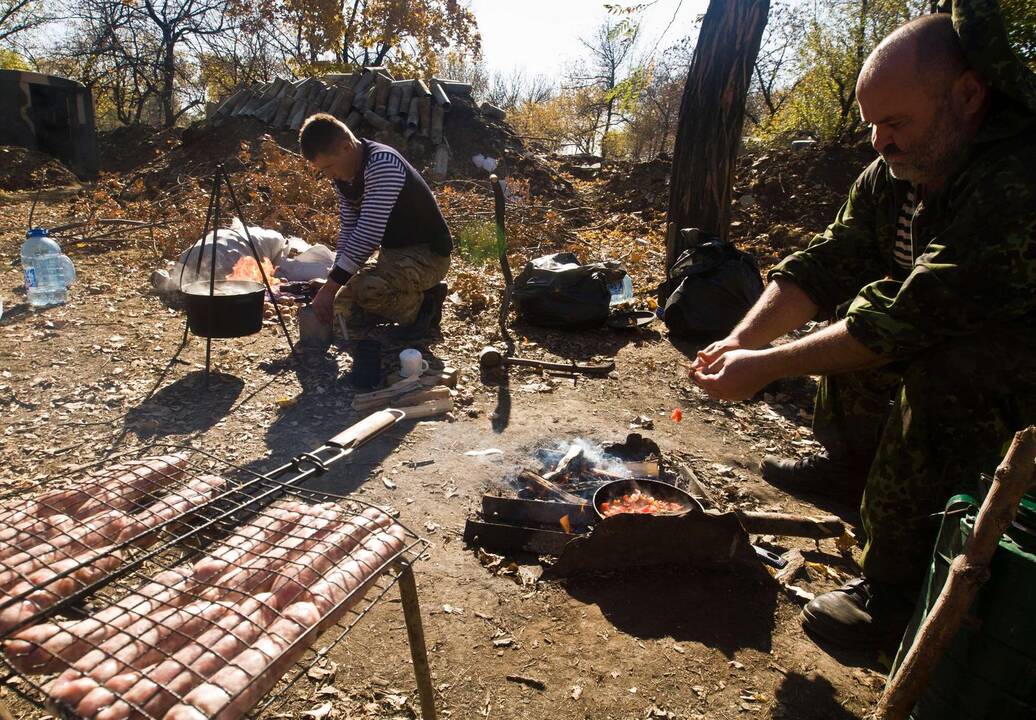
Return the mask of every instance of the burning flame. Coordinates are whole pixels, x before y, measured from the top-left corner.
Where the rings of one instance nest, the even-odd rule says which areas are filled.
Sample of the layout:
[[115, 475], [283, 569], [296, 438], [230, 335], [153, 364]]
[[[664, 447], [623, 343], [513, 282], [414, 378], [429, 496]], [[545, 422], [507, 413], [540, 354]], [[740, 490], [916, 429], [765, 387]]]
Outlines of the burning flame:
[[[237, 261], [231, 271], [226, 278], [228, 280], [234, 280], [251, 281], [263, 283], [263, 276], [259, 265], [253, 257], [245, 256]], [[264, 270], [272, 288], [276, 288], [280, 284], [280, 280], [274, 277], [274, 267], [268, 258], [262, 258], [262, 269]]]

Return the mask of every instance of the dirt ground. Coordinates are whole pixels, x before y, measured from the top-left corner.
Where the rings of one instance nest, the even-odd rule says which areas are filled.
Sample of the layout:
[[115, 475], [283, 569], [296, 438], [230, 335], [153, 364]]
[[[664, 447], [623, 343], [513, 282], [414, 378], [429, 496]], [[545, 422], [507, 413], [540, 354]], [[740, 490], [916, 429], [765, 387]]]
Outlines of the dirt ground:
[[[713, 403], [686, 380], [687, 354], [668, 342], [661, 327], [631, 335], [610, 332], [560, 333], [518, 326], [521, 354], [582, 359], [614, 357], [617, 372], [605, 379], [556, 378], [516, 368], [505, 386], [482, 382], [477, 369], [477, 351], [497, 338], [492, 289], [497, 273], [458, 262], [450, 283], [467, 289], [447, 305], [443, 339], [427, 348], [433, 357], [463, 372], [453, 416], [394, 428], [318, 479], [315, 485], [398, 509], [402, 523], [431, 541], [431, 551], [416, 569], [439, 716], [458, 718], [781, 718], [837, 720], [863, 717], [881, 692], [883, 657], [844, 654], [814, 645], [799, 626], [800, 604], [767, 580], [739, 568], [638, 571], [556, 583], [488, 572], [460, 537], [486, 488], [529, 464], [536, 449], [578, 437], [604, 442], [623, 439], [637, 415], [652, 419], [654, 428], [640, 431], [689, 464], [725, 506], [855, 516], [851, 507], [815, 507], [762, 483], [757, 464], [767, 452], [806, 453], [813, 445], [809, 424], [811, 382], [789, 383], [750, 403]], [[192, 444], [251, 468], [269, 468], [322, 442], [359, 418], [349, 406], [353, 393], [339, 378], [350, 362], [343, 350], [293, 363], [280, 330], [271, 323], [252, 337], [213, 342], [214, 382], [208, 391], [200, 384], [205, 342], [193, 337], [175, 359], [185, 320], [150, 294], [149, 276], [157, 261], [146, 234], [67, 246], [79, 274], [68, 305], [29, 313], [15, 260], [31, 202], [25, 194], [0, 198], [0, 294], [6, 307], [0, 325], [0, 404], [6, 417], [0, 440], [0, 491], [154, 441]], [[317, 695], [318, 684], [302, 681], [279, 712], [290, 718], [330, 701], [335, 719], [416, 717], [418, 706], [399, 602], [384, 602], [330, 653], [337, 693]], [[779, 551], [799, 546], [809, 562], [800, 586], [815, 593], [830, 589], [854, 571], [833, 543], [762, 537], [759, 542]], [[660, 213], [647, 217], [618, 217], [636, 241], [628, 258], [641, 301], [661, 278]], [[36, 211], [37, 224], [54, 225], [81, 210], [85, 198], [76, 190], [45, 192]], [[43, 712], [12, 701], [18, 718], [39, 718]], [[509, 674], [540, 679], [543, 690], [507, 680]], [[473, 458], [464, 452], [495, 447], [503, 453]], [[585, 252], [601, 247], [574, 228]], [[471, 285], [478, 275], [489, 282], [480, 292]], [[669, 419], [676, 406], [683, 410], [682, 423]]]

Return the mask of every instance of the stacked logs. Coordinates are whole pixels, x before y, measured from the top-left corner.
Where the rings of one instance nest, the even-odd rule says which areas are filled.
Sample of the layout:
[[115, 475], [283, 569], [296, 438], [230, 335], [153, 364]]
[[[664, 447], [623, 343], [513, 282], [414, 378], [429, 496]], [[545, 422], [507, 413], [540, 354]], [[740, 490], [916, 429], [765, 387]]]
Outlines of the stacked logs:
[[[220, 103], [212, 113], [213, 117], [253, 117], [275, 128], [298, 130], [308, 116], [318, 112], [329, 112], [359, 134], [363, 125], [378, 131], [395, 131], [408, 140], [415, 135], [429, 139], [435, 147], [435, 170], [444, 176], [449, 153], [444, 134], [445, 118], [455, 100], [471, 103], [471, 84], [433, 77], [429, 84], [420, 79], [395, 80], [385, 67], [366, 67], [349, 74], [331, 74], [292, 81], [282, 78], [240, 89]], [[488, 107], [483, 111], [497, 120], [496, 108]]]

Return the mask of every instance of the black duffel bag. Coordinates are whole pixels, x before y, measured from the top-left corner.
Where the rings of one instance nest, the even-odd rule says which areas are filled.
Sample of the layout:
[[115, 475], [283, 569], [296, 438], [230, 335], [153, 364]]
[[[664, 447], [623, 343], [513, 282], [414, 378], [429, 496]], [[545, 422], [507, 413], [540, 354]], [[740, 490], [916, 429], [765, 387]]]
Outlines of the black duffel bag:
[[659, 287], [659, 304], [664, 307], [663, 319], [672, 336], [700, 340], [711, 340], [725, 337], [744, 316], [762, 293], [763, 283], [757, 266], [751, 257], [720, 238], [704, 234], [696, 229], [682, 229], [680, 234], [696, 243], [681, 254], [669, 271], [668, 280]]
[[608, 319], [611, 296], [609, 285], [621, 283], [626, 273], [620, 264], [611, 261], [586, 265], [581, 264], [573, 253], [556, 253], [531, 260], [515, 279], [512, 297], [519, 315], [529, 324], [545, 327], [567, 329], [582, 329], [600, 327]]

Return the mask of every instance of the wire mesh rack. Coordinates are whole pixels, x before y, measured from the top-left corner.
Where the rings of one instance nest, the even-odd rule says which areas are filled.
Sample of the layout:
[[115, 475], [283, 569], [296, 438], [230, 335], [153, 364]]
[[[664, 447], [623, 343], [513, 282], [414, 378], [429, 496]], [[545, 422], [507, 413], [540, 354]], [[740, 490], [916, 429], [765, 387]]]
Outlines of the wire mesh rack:
[[[7, 590], [0, 608], [21, 614], [1, 635], [0, 680], [30, 702], [62, 718], [194, 718], [256, 716], [287, 697], [286, 692], [350, 631], [398, 583], [424, 717], [435, 716], [412, 566], [429, 545], [376, 506], [298, 486], [351, 449], [333, 441], [280, 467], [262, 474], [220, 460], [202, 449], [153, 445], [117, 460], [120, 468], [145, 468], [162, 482], [144, 483], [146, 494], [112, 481], [110, 469], [53, 480], [23, 506], [56, 515], [63, 491], [77, 493], [79, 503], [93, 503], [108, 524], [116, 511], [132, 517], [159, 515], [168, 505], [184, 512], [129, 531], [94, 526], [80, 518], [78, 530], [67, 524], [59, 537], [72, 555], [74, 545], [101, 545], [79, 554], [79, 570], [63, 569], [65, 585], [60, 588], [48, 577], [49, 588], [29, 587], [16, 597]], [[206, 499], [173, 501], [172, 495], [194, 498], [195, 488]], [[165, 458], [156, 477], [154, 459]], [[24, 603], [50, 599], [23, 610]], [[319, 638], [321, 651], [311, 649]]]

